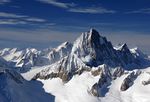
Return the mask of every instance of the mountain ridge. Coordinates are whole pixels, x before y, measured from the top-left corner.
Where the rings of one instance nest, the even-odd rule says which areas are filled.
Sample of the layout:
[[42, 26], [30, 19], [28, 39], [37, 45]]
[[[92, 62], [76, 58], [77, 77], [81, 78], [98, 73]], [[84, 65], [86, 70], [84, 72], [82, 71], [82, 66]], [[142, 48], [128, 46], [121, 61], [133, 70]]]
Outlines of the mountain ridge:
[[[74, 43], [64, 42], [59, 46], [55, 48], [51, 49], [39, 50], [32, 48], [28, 48], [24, 50], [20, 50], [16, 48], [12, 49], [8, 49], [0, 50], [0, 65], [2, 70], [0, 73], [0, 80], [10, 80], [6, 84], [10, 84], [5, 87], [9, 89], [6, 92], [2, 91], [3, 95], [7, 94], [11, 96], [6, 97], [6, 102], [13, 101], [17, 101], [13, 98], [13, 94], [14, 93], [10, 92], [10, 85], [12, 84], [14, 88], [19, 88], [19, 90], [14, 91], [18, 94], [20, 90], [24, 91], [23, 94], [27, 97], [37, 101], [38, 100], [27, 95], [23, 88], [27, 89], [27, 92], [34, 94], [31, 89], [33, 88], [35, 92], [40, 91], [44, 98], [41, 98], [41, 101], [49, 101], [45, 98], [51, 99], [52, 98], [51, 94], [55, 96], [55, 102], [105, 102], [112, 101], [119, 102], [123, 99], [123, 102], [127, 102], [130, 100], [123, 98], [125, 97], [135, 101], [137, 97], [132, 94], [136, 88], [139, 95], [144, 92], [138, 87], [142, 87], [144, 91], [150, 85], [149, 76], [150, 71], [149, 69], [150, 65], [150, 61], [149, 57], [144, 54], [137, 48], [131, 49], [128, 48], [127, 44], [120, 45], [119, 47], [113, 47], [112, 43], [106, 39], [107, 38], [100, 35], [99, 32], [94, 29], [90, 29], [90, 31], [83, 33], [76, 39]], [[49, 97], [43, 93], [45, 90], [51, 96]], [[27, 102], [21, 98], [19, 99], [23, 102]], [[36, 83], [38, 88], [34, 88]], [[27, 85], [31, 86], [28, 90]], [[132, 99], [128, 96], [132, 95]], [[4, 84], [0, 84], [1, 85], [4, 87]], [[41, 88], [44, 87], [44, 91]], [[150, 93], [149, 89], [147, 93]], [[35, 96], [38, 96], [37, 92]], [[40, 84], [42, 82], [43, 86]], [[150, 98], [145, 98], [148, 100]], [[1, 93], [0, 97], [2, 97]], [[54, 102], [54, 101], [49, 102]]]

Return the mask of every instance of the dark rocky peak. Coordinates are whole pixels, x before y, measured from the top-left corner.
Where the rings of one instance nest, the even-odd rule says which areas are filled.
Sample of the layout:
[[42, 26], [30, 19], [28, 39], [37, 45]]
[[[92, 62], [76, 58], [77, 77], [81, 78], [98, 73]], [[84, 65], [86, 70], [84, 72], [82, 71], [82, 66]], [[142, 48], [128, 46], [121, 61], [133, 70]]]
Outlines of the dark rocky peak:
[[88, 48], [86, 49], [85, 50], [88, 50], [90, 48], [94, 49], [95, 48], [99, 48], [100, 46], [101, 45], [105, 43], [107, 43], [107, 41], [105, 37], [100, 36], [100, 34], [98, 33], [99, 32], [94, 29], [90, 29], [90, 31], [83, 33], [82, 34], [79, 38], [78, 37], [74, 44], [75, 47], [78, 48], [83, 48], [84, 51], [84, 47], [85, 48]]
[[[108, 43], [106, 38], [101, 36], [98, 31], [97, 31], [94, 29], [90, 29], [90, 30], [88, 33], [87, 31], [88, 39], [87, 38], [88, 41], [91, 45], [91, 47], [99, 48], [101, 44], [102, 45], [106, 43]], [[86, 33], [85, 32], [85, 34], [86, 34]]]
[[118, 52], [121, 59], [121, 61], [122, 59], [125, 65], [132, 64], [135, 62], [135, 58], [131, 52], [130, 51], [127, 45], [128, 44], [124, 44], [120, 46], [117, 51], [120, 51]]
[[92, 28], [91, 28], [89, 32], [90, 34], [94, 34], [97, 35], [95, 34], [99, 35], [99, 32], [96, 30]]
[[134, 71], [131, 73], [129, 73], [129, 74], [123, 81], [120, 88], [121, 91], [125, 91], [129, 88], [134, 84], [134, 82], [141, 73], [141, 71], [139, 70], [135, 72]]
[[116, 49], [117, 51], [126, 52], [130, 52], [130, 51], [126, 43], [122, 44], [119, 44], [115, 47], [113, 48]]
[[100, 38], [99, 40], [100, 36], [98, 32], [99, 31], [97, 31], [94, 29], [89, 29], [91, 30], [87, 33], [88, 35], [88, 39], [91, 43], [98, 44], [99, 44], [100, 40]]
[[117, 57], [115, 53], [115, 50], [114, 50], [112, 45], [111, 42], [107, 41], [107, 39], [99, 34], [95, 29], [89, 29], [91, 30], [87, 32], [82, 34], [75, 42], [72, 49], [72, 54], [74, 54], [82, 60], [86, 65], [91, 66], [97, 66], [103, 64], [108, 64], [106, 63], [112, 64], [113, 62], [109, 60], [112, 60], [116, 58]]
[[130, 51], [126, 43], [124, 44], [123, 44], [120, 50], [123, 52], [130, 52]]
[[74, 44], [73, 47], [72, 51], [75, 52], [75, 53], [80, 51], [81, 52], [77, 54], [83, 53], [82, 54], [82, 55], [87, 54], [85, 55], [90, 54], [88, 55], [92, 54], [94, 56], [93, 52], [94, 53], [98, 53], [97, 52], [96, 50], [100, 50], [102, 51], [107, 47], [105, 46], [111, 47], [112, 50], [112, 46], [110, 42], [108, 42], [106, 38], [101, 36], [100, 35], [95, 29], [89, 29], [91, 30], [85, 33], [81, 33], [83, 34], [78, 38], [77, 39]]

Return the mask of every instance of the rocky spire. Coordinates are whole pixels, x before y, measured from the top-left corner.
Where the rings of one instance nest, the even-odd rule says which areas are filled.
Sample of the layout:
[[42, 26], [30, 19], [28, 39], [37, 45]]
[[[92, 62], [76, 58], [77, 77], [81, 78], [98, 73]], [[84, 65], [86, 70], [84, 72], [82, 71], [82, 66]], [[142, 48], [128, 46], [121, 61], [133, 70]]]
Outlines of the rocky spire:
[[81, 33], [83, 34], [78, 38], [77, 39], [74, 44], [72, 50], [72, 54], [74, 54], [85, 63], [90, 66], [97, 66], [101, 64], [107, 63], [111, 63], [112, 62], [107, 60], [111, 60], [111, 59], [116, 57], [114, 50], [112, 46], [111, 42], [107, 41], [107, 39], [99, 34], [95, 29], [89, 29], [91, 30], [85, 33]]

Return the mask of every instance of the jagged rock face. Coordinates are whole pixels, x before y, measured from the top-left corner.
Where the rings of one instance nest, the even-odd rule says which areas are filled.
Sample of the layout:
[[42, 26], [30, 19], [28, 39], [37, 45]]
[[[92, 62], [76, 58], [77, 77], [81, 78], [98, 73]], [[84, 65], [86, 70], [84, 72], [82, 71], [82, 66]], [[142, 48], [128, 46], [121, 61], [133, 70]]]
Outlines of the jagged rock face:
[[53, 63], [54, 63], [67, 56], [70, 54], [72, 48], [72, 44], [68, 42], [64, 42], [66, 43], [63, 43], [59, 46], [51, 51], [49, 51], [51, 52], [47, 54], [50, 64]]
[[148, 81], [142, 81], [142, 84], [145, 85], [149, 85], [150, 83], [150, 79], [146, 80]]
[[92, 87], [90, 91], [92, 94], [93, 95], [97, 97], [99, 97], [99, 91], [98, 93], [99, 88], [98, 83], [95, 83]]
[[124, 62], [125, 65], [129, 64], [134, 63], [135, 59], [133, 55], [131, 53], [127, 45], [125, 44], [123, 44], [121, 49], [119, 50], [119, 54], [121, 58]]
[[99, 87], [102, 88], [103, 85], [107, 82], [107, 78], [110, 77], [106, 74], [102, 73], [100, 78], [98, 82]]
[[[31, 67], [35, 65], [34, 62], [35, 59], [37, 59], [38, 53], [38, 51], [37, 50], [33, 48], [29, 48], [22, 50], [20, 50], [16, 48], [10, 49], [11, 48], [7, 48], [0, 50], [0, 57], [3, 58], [3, 62], [5, 61], [7, 64], [7, 68], [16, 68], [16, 66], [18, 71], [18, 69], [22, 71], [24, 70], [24, 71], [26, 70], [27, 72], [30, 68]], [[2, 61], [1, 59], [0, 64]]]
[[[56, 62], [60, 60], [68, 55], [69, 55], [70, 52], [72, 47], [72, 44], [71, 44], [67, 42], [63, 43], [59, 46], [56, 48], [46, 52], [44, 51], [34, 51], [34, 52], [31, 50], [30, 49], [27, 53], [27, 50], [25, 54], [24, 52], [24, 55], [20, 58], [21, 60], [16, 64], [19, 65], [23, 65], [20, 67], [28, 67], [37, 66], [41, 66], [51, 64]], [[44, 52], [46, 53], [43, 53]]]
[[58, 78], [62, 79], [62, 82], [66, 83], [67, 82], [71, 79], [73, 75], [71, 74], [73, 73], [67, 72], [61, 72], [53, 73], [54, 72], [51, 73], [46, 75], [42, 75], [39, 73], [36, 74], [32, 79], [32, 80], [41, 79], [45, 80], [54, 78]]
[[74, 54], [83, 61], [86, 65], [91, 66], [98, 66], [98, 65], [106, 63], [109, 64], [113, 65], [115, 63], [111, 62], [116, 59], [117, 59], [117, 56], [114, 49], [113, 50], [112, 44], [108, 41], [107, 40], [105, 37], [100, 36], [98, 32], [96, 30], [92, 29], [89, 32], [85, 33], [82, 34], [75, 42], [72, 49], [72, 53]]
[[133, 85], [134, 81], [141, 73], [140, 71], [138, 72], [133, 72], [131, 73], [124, 79], [122, 84], [120, 88], [121, 91], [125, 91]]
[[76, 60], [80, 59], [81, 61], [82, 62], [88, 66], [93, 67], [93, 66], [96, 67], [100, 65], [105, 64], [111, 66], [111, 67], [122, 66], [124, 67], [135, 62], [135, 58], [134, 57], [131, 53], [126, 44], [123, 45], [120, 50], [118, 50], [114, 49], [111, 43], [112, 42], [107, 41], [107, 39], [99, 34], [96, 30], [92, 29], [90, 31], [82, 34], [74, 43], [72, 48], [70, 60], [73, 61], [70, 63], [70, 67], [74, 68], [76, 64], [77, 66], [78, 64]]
[[0, 50], [0, 66], [3, 67], [7, 67], [5, 66], [13, 68], [18, 67], [16, 68], [20, 70], [20, 72], [25, 72], [31, 69], [31, 67], [38, 66], [42, 66], [51, 64], [61, 60], [62, 59], [70, 54], [72, 46], [72, 44], [67, 42], [63, 43], [59, 46], [56, 48], [51, 50], [51, 49], [39, 51], [38, 50], [33, 48], [28, 48], [23, 50], [15, 49], [17, 48], [11, 49], [7, 48]]
[[126, 91], [129, 87], [133, 85], [133, 81], [129, 78], [126, 78], [123, 82], [120, 89], [122, 90], [120, 91]]
[[[96, 67], [100, 65], [105, 64], [111, 67], [123, 66], [123, 67], [131, 63], [134, 63], [134, 57], [131, 53], [126, 44], [125, 44], [118, 50], [114, 49], [111, 43], [112, 42], [107, 41], [107, 39], [99, 34], [95, 29], [92, 29], [88, 32], [84, 33], [72, 44], [67, 42], [63, 43], [59, 46], [58, 47], [51, 50], [45, 51], [39, 51], [35, 49], [31, 49], [29, 48], [23, 51], [19, 51], [16, 49], [7, 49], [0, 51], [0, 55], [4, 58], [9, 62], [13, 62], [15, 67], [20, 67], [22, 68], [21, 72], [29, 71], [31, 67], [49, 65], [56, 64], [52, 66], [55, 67], [56, 68], [51, 68], [53, 67], [51, 66], [47, 68], [51, 73], [50, 69], [55, 69], [58, 71], [54, 73], [63, 72], [69, 72], [73, 73], [78, 72], [76, 71], [82, 72], [82, 68], [88, 68]], [[7, 58], [9, 58], [9, 53], [14, 56], [10, 59]], [[122, 73], [120, 73], [116, 72], [118, 75]]]
[[117, 79], [115, 78], [119, 77], [124, 74], [124, 69], [120, 67], [116, 68], [115, 67], [113, 74], [112, 75], [113, 79]]
[[[41, 76], [44, 74], [40, 74], [37, 76], [45, 77], [48, 75], [53, 76], [53, 75], [54, 74], [50, 75], [52, 72], [55, 73], [64, 73], [68, 72], [72, 73], [72, 76], [75, 73], [79, 73], [80, 75], [83, 71], [83, 67], [85, 71], [85, 68], [99, 67], [97, 66], [105, 64], [108, 65], [110, 67], [125, 66], [127, 64], [133, 63], [134, 57], [130, 52], [126, 44], [125, 44], [118, 50], [114, 49], [112, 45], [106, 38], [101, 36], [96, 30], [92, 29], [90, 31], [82, 34], [73, 44], [74, 45], [67, 43], [69, 42], [64, 43], [55, 49], [54, 49], [49, 53], [47, 54], [50, 61], [50, 62], [54, 64], [43, 71], [40, 73], [47, 72], [44, 76]], [[115, 78], [122, 75], [124, 71], [120, 68], [121, 69], [115, 70], [113, 77]], [[98, 70], [96, 71], [91, 73], [96, 76], [100, 74], [100, 70]], [[55, 72], [51, 71], [55, 68]]]
[[104, 97], [106, 93], [104, 92], [108, 91], [108, 87], [112, 79], [112, 76], [109, 69], [108, 69], [106, 65], [98, 72], [100, 73], [99, 76], [100, 77], [97, 83], [95, 83], [92, 87], [90, 91], [94, 96], [100, 97]]

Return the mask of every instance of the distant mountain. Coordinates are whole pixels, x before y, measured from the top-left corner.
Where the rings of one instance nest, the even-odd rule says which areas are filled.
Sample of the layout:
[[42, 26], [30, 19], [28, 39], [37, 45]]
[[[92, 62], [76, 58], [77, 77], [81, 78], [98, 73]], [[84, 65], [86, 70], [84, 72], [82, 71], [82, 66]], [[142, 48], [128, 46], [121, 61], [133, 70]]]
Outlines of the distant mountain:
[[[45, 49], [41, 51], [37, 51], [39, 50], [33, 48], [29, 48], [22, 50], [20, 50], [16, 48], [10, 49], [12, 48], [7, 48], [0, 50], [0, 54], [1, 60], [2, 60], [4, 61], [0, 61], [0, 63], [2, 63], [7, 62], [12, 64], [8, 67], [18, 68], [21, 72], [25, 72], [30, 70], [32, 68], [30, 67], [38, 66], [42, 66], [54, 63], [54, 62], [58, 61], [62, 58], [66, 56], [70, 53], [72, 46], [73, 45], [67, 42], [66, 42], [62, 44], [56, 48], [52, 49]], [[2, 65], [4, 65], [3, 63]]]

